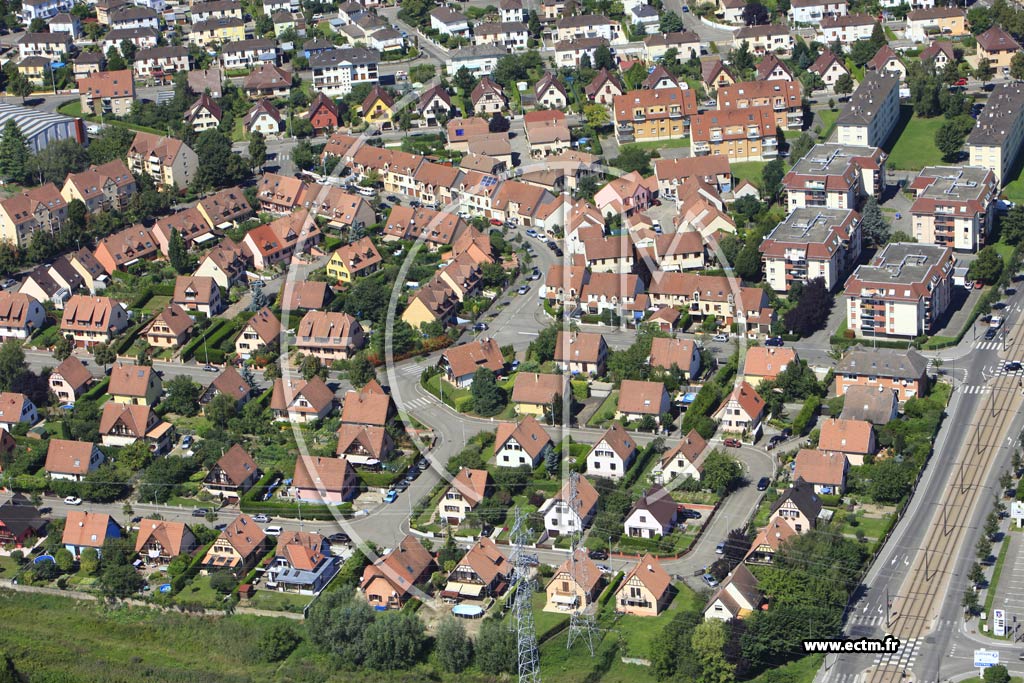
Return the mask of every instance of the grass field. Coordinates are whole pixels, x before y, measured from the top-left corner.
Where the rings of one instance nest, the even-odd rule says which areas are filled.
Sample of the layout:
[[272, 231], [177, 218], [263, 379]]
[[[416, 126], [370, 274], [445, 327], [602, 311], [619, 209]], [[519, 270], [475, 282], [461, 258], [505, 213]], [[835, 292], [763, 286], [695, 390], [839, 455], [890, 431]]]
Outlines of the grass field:
[[942, 155], [935, 144], [935, 134], [945, 121], [943, 117], [924, 119], [911, 115], [911, 108], [904, 105], [901, 109], [901, 118], [896, 130], [898, 137], [891, 148], [888, 165], [892, 169], [915, 171], [930, 165], [942, 164]]
[[825, 655], [815, 654], [796, 661], [776, 669], [767, 671], [751, 681], [749, 683], [760, 683], [764, 681], [780, 681], [784, 680], [790, 683], [811, 683], [822, 664]]
[[823, 141], [827, 141], [835, 128], [835, 124], [840, 112], [838, 111], [822, 110], [817, 112], [817, 116], [821, 123], [821, 131], [819, 135], [819, 140]]
[[627, 143], [632, 146], [636, 146], [649, 151], [654, 150], [658, 150], [670, 148], [689, 148], [691, 143], [689, 137], [686, 137], [677, 139], [661, 141]]
[[142, 309], [147, 313], [153, 313], [161, 310], [169, 305], [172, 297], [168, 296], [161, 296], [157, 295], [150, 298], [146, 303]]
[[603, 401], [598, 409], [590, 419], [587, 424], [596, 427], [602, 426], [604, 423], [613, 419], [616, 411], [618, 399], [618, 391], [612, 391]]
[[313, 596], [306, 596], [292, 593], [288, 593], [266, 590], [258, 590], [248, 604], [252, 607], [260, 609], [301, 613], [310, 602]]

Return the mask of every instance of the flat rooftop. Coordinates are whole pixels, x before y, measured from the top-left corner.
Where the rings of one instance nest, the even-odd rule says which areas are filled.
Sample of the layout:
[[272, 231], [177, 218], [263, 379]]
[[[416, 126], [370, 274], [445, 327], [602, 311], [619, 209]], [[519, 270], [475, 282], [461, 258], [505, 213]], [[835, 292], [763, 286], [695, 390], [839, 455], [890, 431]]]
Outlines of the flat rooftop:
[[986, 181], [991, 172], [988, 168], [978, 167], [961, 167], [938, 166], [922, 168], [918, 178], [935, 178], [919, 195], [919, 197], [938, 200], [966, 202], [979, 199], [989, 190]]
[[846, 209], [833, 209], [821, 207], [805, 207], [793, 210], [785, 220], [779, 223], [765, 239], [789, 243], [815, 244], [824, 243], [835, 228], [843, 225], [853, 211]]
[[871, 158], [876, 154], [877, 148], [868, 146], [850, 145], [844, 145], [837, 143], [816, 144], [809, 152], [792, 166], [790, 173], [801, 175], [842, 176], [848, 170], [852, 157]]
[[863, 282], [874, 283], [915, 284], [923, 282], [928, 278], [932, 270], [950, 250], [943, 246], [915, 243], [890, 243], [870, 264], [858, 267], [855, 276]]

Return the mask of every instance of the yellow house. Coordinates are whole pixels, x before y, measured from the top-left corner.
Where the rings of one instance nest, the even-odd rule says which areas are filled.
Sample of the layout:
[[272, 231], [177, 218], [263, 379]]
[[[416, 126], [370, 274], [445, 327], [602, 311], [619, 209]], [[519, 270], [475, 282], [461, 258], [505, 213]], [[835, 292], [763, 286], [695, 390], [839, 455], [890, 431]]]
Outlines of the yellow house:
[[562, 375], [521, 372], [516, 375], [512, 396], [512, 401], [518, 415], [532, 415], [536, 417], [542, 417], [546, 410], [550, 410], [553, 402], [561, 402], [566, 394], [568, 381], [566, 377]]
[[119, 364], [111, 369], [108, 393], [114, 402], [125, 404], [152, 406], [158, 402], [162, 393], [162, 382], [159, 375], [149, 366]]
[[375, 85], [363, 102], [361, 112], [362, 117], [369, 126], [374, 126], [384, 130], [393, 129], [394, 99], [381, 86]]
[[243, 20], [232, 17], [226, 18], [217, 18], [199, 22], [193, 25], [188, 35], [189, 44], [201, 47], [205, 47], [212, 44], [218, 44], [223, 45], [228, 43], [245, 41], [245, 26]]
[[657, 559], [648, 554], [641, 558], [639, 562], [626, 576], [615, 594], [615, 606], [616, 612], [640, 616], [656, 616], [667, 608], [673, 598], [673, 588], [670, 575], [666, 572]]
[[402, 315], [402, 320], [409, 324], [414, 329], [419, 329], [421, 325], [437, 321], [446, 322], [450, 321], [459, 302], [455, 293], [448, 284], [436, 276], [414, 294]]
[[42, 87], [49, 82], [49, 78], [48, 74], [50, 61], [48, 58], [40, 56], [29, 56], [21, 60], [17, 67], [18, 72], [28, 80], [33, 86]]
[[371, 274], [377, 270], [382, 262], [382, 258], [376, 248], [368, 237], [363, 237], [355, 242], [341, 247], [333, 253], [326, 267], [326, 274], [342, 283], [349, 283], [358, 277]]

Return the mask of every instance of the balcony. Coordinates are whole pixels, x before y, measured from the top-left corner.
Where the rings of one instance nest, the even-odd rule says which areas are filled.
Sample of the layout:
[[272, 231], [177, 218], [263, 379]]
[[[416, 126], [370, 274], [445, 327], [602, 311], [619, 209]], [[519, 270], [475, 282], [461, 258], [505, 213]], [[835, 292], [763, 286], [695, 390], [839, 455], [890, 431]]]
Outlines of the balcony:
[[752, 130], [748, 130], [746, 134], [747, 139], [752, 140], [757, 140], [761, 138], [761, 135], [759, 131]]
[[763, 145], [766, 147], [777, 147], [778, 141], [776, 137], [772, 136], [763, 139]]
[[772, 147], [767, 146], [763, 146], [761, 154], [762, 158], [774, 158], [778, 156], [778, 151], [777, 147], [772, 146]]
[[710, 141], [713, 142], [720, 142], [724, 139], [723, 138], [721, 133], [712, 133], [710, 136]]
[[708, 154], [710, 151], [710, 147], [708, 143], [704, 142], [693, 142], [691, 149], [695, 155]]
[[642, 122], [646, 120], [646, 115], [641, 111], [635, 111], [633, 114], [633, 121]]
[[773, 103], [773, 109], [776, 111], [781, 111], [787, 108], [786, 102], [778, 100]]

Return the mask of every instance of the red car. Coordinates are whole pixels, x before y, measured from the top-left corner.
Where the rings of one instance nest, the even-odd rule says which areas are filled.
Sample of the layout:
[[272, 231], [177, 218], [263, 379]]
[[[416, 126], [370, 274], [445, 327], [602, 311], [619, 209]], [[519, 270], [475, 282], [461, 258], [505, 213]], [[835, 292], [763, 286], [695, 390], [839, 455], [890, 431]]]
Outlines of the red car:
[[733, 438], [726, 438], [723, 443], [727, 447], [738, 448], [742, 445], [740, 440]]
[[966, 78], [961, 78], [955, 82], [954, 85], [957, 86], [965, 86], [969, 83], [968, 82]]
[[493, 226], [501, 226], [503, 222], [497, 219], [490, 219], [489, 223]]

